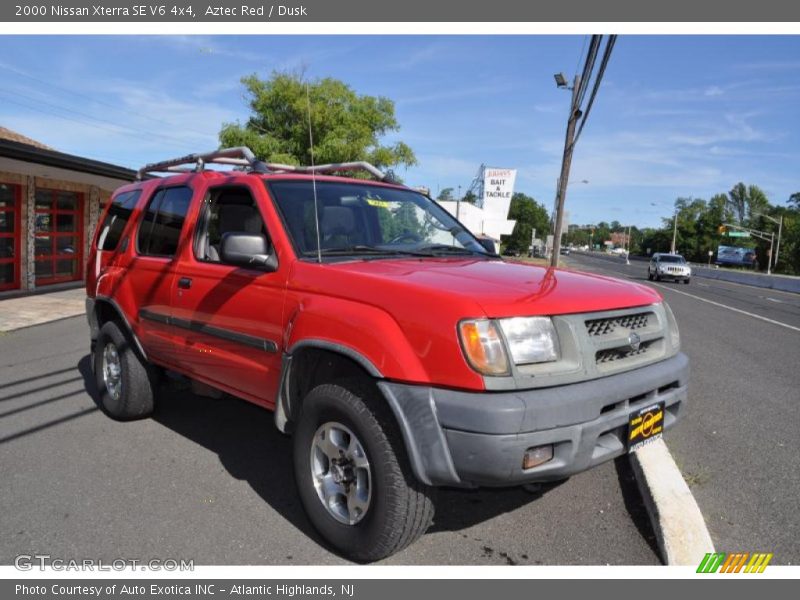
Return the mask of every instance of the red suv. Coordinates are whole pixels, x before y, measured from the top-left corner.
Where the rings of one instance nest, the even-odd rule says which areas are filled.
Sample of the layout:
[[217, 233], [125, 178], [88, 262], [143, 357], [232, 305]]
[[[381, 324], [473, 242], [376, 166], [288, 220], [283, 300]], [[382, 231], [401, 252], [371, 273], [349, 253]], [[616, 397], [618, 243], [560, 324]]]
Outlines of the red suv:
[[[677, 421], [687, 394], [688, 360], [680, 351], [676, 320], [658, 293], [650, 288], [601, 276], [504, 261], [430, 198], [394, 182], [368, 163], [300, 167], [262, 163], [245, 147], [150, 164], [140, 171], [140, 181], [118, 189], [101, 219], [87, 264], [87, 306], [97, 384], [104, 410], [115, 419], [144, 418], [154, 410], [160, 373], [165, 369], [274, 411], [276, 428], [293, 436], [293, 465], [299, 495], [313, 525], [335, 548], [357, 560], [375, 560], [400, 550], [423, 534], [432, 521], [434, 487], [511, 486], [561, 480], [654, 440]], [[208, 162], [233, 166], [232, 170], [205, 170]], [[335, 177], [331, 173], [357, 171], [359, 177]]]

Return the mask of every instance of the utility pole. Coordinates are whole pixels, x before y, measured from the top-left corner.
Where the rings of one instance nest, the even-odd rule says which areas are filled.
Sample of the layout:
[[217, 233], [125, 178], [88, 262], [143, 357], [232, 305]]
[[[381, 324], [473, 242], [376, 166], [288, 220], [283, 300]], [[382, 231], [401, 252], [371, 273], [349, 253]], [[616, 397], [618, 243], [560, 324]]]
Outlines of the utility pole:
[[630, 265], [629, 259], [630, 247], [630, 238], [631, 226], [629, 225], [627, 229], [626, 240], [626, 265]]
[[674, 216], [674, 225], [672, 242], [671, 247], [671, 254], [676, 254], [676, 245], [677, 227], [677, 223], [678, 209], [676, 208]]
[[771, 275], [771, 266], [773, 255], [773, 250], [775, 235], [772, 231], [770, 241], [770, 246], [768, 254], [767, 269], [767, 275]]
[[578, 95], [580, 84], [580, 75], [575, 75], [573, 83], [571, 103], [564, 148], [561, 173], [558, 182], [558, 187], [556, 201], [556, 210], [554, 230], [553, 250], [550, 263], [552, 267], [557, 267], [559, 262], [564, 207], [573, 151], [576, 122], [582, 116], [578, 104]]
[[[782, 230], [783, 215], [779, 215], [779, 219], [777, 219], [764, 213], [754, 212], [752, 214], [765, 218], [779, 225], [777, 240], [777, 242], [775, 245], [774, 262], [774, 266], [777, 267], [779, 248], [780, 250], [780, 245]], [[772, 255], [772, 243], [770, 249], [770, 255]], [[772, 261], [772, 256], [770, 256], [770, 261]], [[774, 233], [773, 235], [773, 242], [774, 240]]]
[[536, 230], [535, 226], [532, 230], [531, 240], [530, 249], [530, 256], [533, 256], [534, 252], [534, 242], [536, 234]]

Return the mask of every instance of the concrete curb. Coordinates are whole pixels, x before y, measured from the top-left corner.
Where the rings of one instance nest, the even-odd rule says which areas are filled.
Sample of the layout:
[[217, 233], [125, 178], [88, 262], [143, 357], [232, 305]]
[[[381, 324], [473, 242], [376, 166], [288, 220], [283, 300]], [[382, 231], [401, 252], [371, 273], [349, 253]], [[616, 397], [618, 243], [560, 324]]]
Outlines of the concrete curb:
[[658, 440], [638, 450], [631, 455], [631, 464], [634, 473], [655, 533], [663, 561], [668, 565], [698, 566], [705, 555], [716, 551], [702, 515], [696, 502], [663, 440]]

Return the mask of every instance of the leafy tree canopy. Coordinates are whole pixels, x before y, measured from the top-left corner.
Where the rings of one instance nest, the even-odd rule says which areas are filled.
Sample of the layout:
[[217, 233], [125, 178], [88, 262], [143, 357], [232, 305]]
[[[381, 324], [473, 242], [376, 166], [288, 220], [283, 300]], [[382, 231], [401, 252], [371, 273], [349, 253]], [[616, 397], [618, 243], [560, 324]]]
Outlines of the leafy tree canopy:
[[441, 190], [436, 200], [443, 201], [450, 201], [454, 200], [453, 195], [453, 191], [454, 191], [452, 187], [448, 187]]
[[511, 201], [508, 218], [517, 220], [511, 235], [502, 237], [506, 249], [526, 253], [530, 245], [534, 227], [539, 238], [544, 238], [549, 228], [549, 216], [544, 206], [536, 202], [535, 199], [522, 193], [518, 192], [513, 194]]
[[261, 79], [255, 74], [242, 78], [251, 111], [251, 115], [245, 123], [225, 123], [219, 135], [221, 147], [247, 145], [260, 158], [273, 162], [310, 165], [312, 160], [309, 138], [309, 101], [311, 128], [314, 144], [314, 163], [318, 164], [365, 160], [380, 168], [415, 165], [417, 161], [411, 148], [402, 141], [383, 146], [380, 139], [387, 133], [400, 130], [394, 111], [394, 103], [387, 98], [358, 94], [344, 82], [331, 78], [306, 81], [298, 74], [274, 72], [269, 79]]

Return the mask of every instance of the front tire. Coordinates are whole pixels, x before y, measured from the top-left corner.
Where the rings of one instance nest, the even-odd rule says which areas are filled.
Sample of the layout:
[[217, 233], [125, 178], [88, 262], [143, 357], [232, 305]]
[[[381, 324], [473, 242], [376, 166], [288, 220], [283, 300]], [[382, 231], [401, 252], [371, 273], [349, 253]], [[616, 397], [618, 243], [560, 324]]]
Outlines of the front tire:
[[423, 535], [432, 522], [434, 511], [434, 489], [419, 482], [412, 473], [401, 434], [393, 415], [375, 390], [356, 381], [320, 385], [311, 390], [304, 399], [293, 441], [293, 457], [295, 478], [301, 500], [312, 524], [327, 541], [344, 555], [358, 561], [375, 561], [400, 551]]
[[118, 420], [132, 420], [149, 416], [153, 411], [158, 382], [157, 370], [139, 355], [117, 323], [109, 321], [101, 327], [94, 349], [94, 370], [101, 406], [108, 415]]

